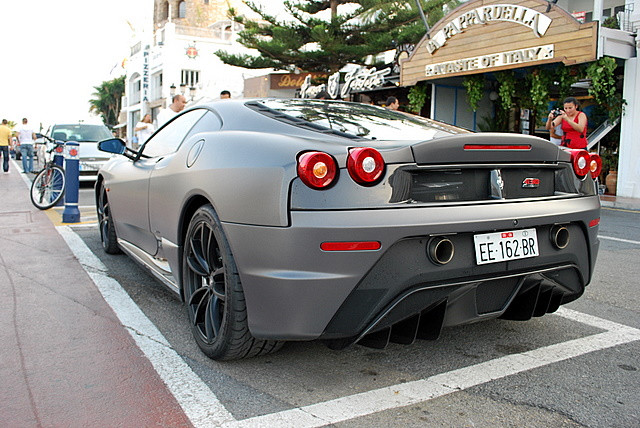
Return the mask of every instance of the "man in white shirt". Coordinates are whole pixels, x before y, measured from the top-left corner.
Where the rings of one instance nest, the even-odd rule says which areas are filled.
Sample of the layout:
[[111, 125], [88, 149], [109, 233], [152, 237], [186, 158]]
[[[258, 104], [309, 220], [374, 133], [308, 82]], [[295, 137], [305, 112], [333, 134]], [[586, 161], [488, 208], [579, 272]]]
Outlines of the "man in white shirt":
[[167, 108], [160, 111], [157, 117], [157, 128], [159, 128], [176, 115], [184, 109], [187, 102], [185, 96], [178, 94], [173, 96], [172, 100], [172, 104], [167, 107]]
[[22, 125], [17, 130], [17, 137], [22, 157], [23, 172], [28, 173], [33, 172], [33, 151], [34, 141], [36, 138], [34, 130], [28, 123], [27, 117], [22, 119]]

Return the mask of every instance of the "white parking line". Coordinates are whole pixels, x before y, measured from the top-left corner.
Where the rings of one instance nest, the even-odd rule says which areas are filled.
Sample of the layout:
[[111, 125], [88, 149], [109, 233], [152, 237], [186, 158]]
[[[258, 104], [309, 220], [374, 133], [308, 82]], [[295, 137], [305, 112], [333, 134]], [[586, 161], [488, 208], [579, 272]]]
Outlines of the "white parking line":
[[629, 243], [637, 245], [640, 245], [640, 241], [629, 240], [621, 238], [611, 237], [607, 236], [603, 236], [599, 235], [598, 238], [601, 239], [616, 241], [621, 242]]
[[195, 427], [219, 426], [225, 422], [235, 420], [205, 383], [201, 380], [172, 348], [166, 339], [129, 296], [117, 281], [108, 276], [106, 267], [86, 245], [82, 239], [67, 226], [58, 226], [58, 231], [95, 284], [105, 300], [110, 305], [123, 325], [149, 360]]
[[319, 427], [356, 418], [391, 409], [409, 406], [519, 373], [580, 356], [589, 353], [640, 340], [640, 330], [600, 318], [560, 307], [556, 314], [567, 319], [603, 330], [601, 333], [499, 358], [419, 380], [391, 386], [315, 404], [237, 421], [226, 409], [211, 390], [191, 369], [173, 349], [163, 336], [116, 281], [108, 276], [106, 267], [91, 251], [80, 237], [67, 226], [60, 226], [58, 230], [127, 330], [150, 361], [195, 427], [304, 427]]

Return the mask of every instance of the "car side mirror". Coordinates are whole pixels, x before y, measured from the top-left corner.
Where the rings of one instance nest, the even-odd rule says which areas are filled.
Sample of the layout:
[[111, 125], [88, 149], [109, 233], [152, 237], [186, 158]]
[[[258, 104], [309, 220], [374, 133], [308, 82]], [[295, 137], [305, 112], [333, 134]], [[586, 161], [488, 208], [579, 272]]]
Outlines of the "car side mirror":
[[118, 138], [113, 138], [104, 140], [98, 142], [98, 149], [105, 152], [116, 154], [124, 154], [126, 149], [126, 144], [122, 139]]

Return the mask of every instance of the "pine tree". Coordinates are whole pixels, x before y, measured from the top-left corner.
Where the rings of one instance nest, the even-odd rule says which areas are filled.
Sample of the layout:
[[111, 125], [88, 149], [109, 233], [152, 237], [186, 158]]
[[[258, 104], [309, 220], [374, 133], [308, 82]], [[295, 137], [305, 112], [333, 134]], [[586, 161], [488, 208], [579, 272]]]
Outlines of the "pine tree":
[[[298, 67], [306, 71], [335, 72], [347, 63], [361, 63], [366, 56], [386, 51], [404, 43], [417, 43], [424, 35], [426, 31], [418, 11], [415, 0], [398, 1], [384, 0], [302, 0], [295, 2], [285, 0], [285, 8], [296, 21], [284, 21], [278, 19], [250, 1], [245, 1], [248, 7], [261, 16], [263, 22], [252, 21], [238, 15], [231, 8], [230, 13], [235, 20], [246, 26], [239, 34], [239, 42], [245, 46], [257, 50], [260, 56], [228, 54], [222, 51], [215, 52], [225, 63], [248, 68], [264, 68], [287, 69]], [[444, 15], [444, 6], [453, 7], [458, 4], [457, 0], [420, 0], [431, 26]], [[350, 12], [338, 14], [337, 6], [349, 3], [356, 5]], [[323, 19], [317, 15], [325, 11], [331, 11], [329, 20]]]

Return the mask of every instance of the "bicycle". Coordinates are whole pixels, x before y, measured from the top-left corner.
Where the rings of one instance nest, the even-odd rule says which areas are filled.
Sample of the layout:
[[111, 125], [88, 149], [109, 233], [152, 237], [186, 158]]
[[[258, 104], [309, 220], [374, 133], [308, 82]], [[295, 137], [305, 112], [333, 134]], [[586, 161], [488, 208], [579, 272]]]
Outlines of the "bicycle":
[[49, 158], [44, 167], [36, 176], [32, 183], [30, 193], [32, 203], [39, 209], [44, 210], [51, 208], [59, 202], [64, 195], [65, 187], [65, 172], [62, 167], [54, 163], [53, 156], [51, 155], [54, 151], [61, 154], [65, 143], [54, 140], [47, 136], [43, 135], [43, 137], [55, 145], [46, 152]]

